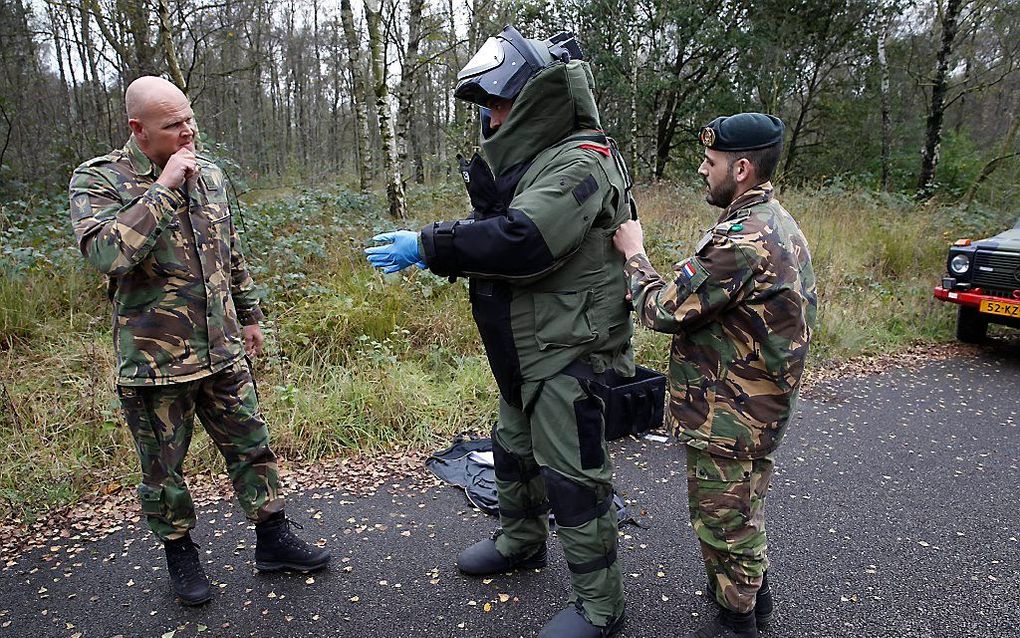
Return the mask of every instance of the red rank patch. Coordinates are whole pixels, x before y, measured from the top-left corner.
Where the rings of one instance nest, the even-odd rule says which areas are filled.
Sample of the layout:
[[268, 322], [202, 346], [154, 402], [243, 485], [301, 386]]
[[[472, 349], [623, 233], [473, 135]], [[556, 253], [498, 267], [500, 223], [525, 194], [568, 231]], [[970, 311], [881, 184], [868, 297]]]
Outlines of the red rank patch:
[[595, 151], [607, 157], [611, 156], [611, 149], [606, 146], [601, 146], [596, 144], [590, 143], [583, 143], [578, 146], [578, 148]]

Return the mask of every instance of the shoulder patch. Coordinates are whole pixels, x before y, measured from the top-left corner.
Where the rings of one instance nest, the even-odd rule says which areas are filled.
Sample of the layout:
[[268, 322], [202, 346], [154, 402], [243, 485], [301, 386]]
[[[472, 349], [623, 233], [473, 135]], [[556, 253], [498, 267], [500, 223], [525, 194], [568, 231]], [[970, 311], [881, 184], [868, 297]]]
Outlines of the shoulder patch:
[[599, 189], [599, 184], [592, 174], [590, 174], [572, 190], [572, 194], [580, 206], [593, 194]]
[[685, 298], [695, 291], [708, 279], [709, 275], [707, 270], [698, 258], [695, 256], [687, 259], [675, 265], [674, 269], [677, 274], [674, 283], [678, 290], [678, 298]]
[[70, 202], [72, 215], [76, 218], [82, 218], [89, 214], [91, 210], [89, 195], [86, 193], [78, 193], [71, 198]]
[[91, 159], [84, 162], [79, 166], [83, 167], [91, 167], [103, 164], [115, 162], [118, 158], [110, 154], [99, 156]]
[[724, 236], [739, 233], [745, 229], [745, 223], [750, 216], [750, 214], [742, 214], [718, 224], [712, 229], [713, 233]]

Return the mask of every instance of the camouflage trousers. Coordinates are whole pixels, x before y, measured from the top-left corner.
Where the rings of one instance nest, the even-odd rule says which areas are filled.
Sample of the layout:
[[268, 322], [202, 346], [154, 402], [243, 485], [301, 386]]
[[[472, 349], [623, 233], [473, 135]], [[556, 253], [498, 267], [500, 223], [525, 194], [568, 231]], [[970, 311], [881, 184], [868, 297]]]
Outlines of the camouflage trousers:
[[279, 481], [276, 458], [269, 446], [267, 428], [261, 414], [253, 380], [246, 362], [242, 359], [219, 372], [195, 381], [161, 386], [117, 386], [122, 409], [135, 442], [140, 462], [142, 478], [138, 491], [142, 511], [150, 528], [162, 541], [182, 538], [196, 523], [194, 504], [184, 478], [183, 463], [191, 441], [196, 415], [225, 459], [236, 497], [248, 518], [258, 523], [284, 508], [284, 500], [278, 489]]
[[767, 456], [757, 460], [736, 460], [715, 456], [687, 446], [687, 473], [690, 519], [699, 541], [708, 579], [714, 585], [717, 604], [739, 613], [745, 613], [753, 609], [757, 592], [761, 585], [763, 574], [769, 567], [764, 513], [765, 501], [774, 468], [773, 458]]
[[543, 381], [524, 383], [522, 388], [523, 410], [501, 399], [499, 420], [493, 432], [493, 449], [502, 533], [496, 540], [497, 551], [506, 556], [528, 555], [547, 539], [549, 528], [548, 513], [551, 507], [556, 519], [557, 531], [571, 574], [572, 590], [570, 601], [580, 601], [589, 620], [595, 625], [605, 626], [610, 618], [619, 618], [624, 608], [622, 580], [617, 559], [617, 514], [613, 502], [612, 469], [604, 434], [603, 406], [601, 400], [587, 391], [581, 381], [564, 373]]

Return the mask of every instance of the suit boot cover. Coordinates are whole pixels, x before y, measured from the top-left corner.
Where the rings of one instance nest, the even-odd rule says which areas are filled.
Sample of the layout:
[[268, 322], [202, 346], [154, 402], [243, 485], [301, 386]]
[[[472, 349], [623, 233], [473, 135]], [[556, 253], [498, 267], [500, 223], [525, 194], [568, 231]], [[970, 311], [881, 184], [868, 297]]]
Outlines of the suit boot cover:
[[754, 610], [742, 614], [723, 608], [719, 608], [718, 615], [713, 622], [699, 629], [695, 633], [690, 634], [689, 638], [759, 638], [759, 634], [755, 620]]
[[192, 540], [189, 534], [180, 539], [164, 541], [164, 545], [171, 584], [172, 589], [182, 604], [189, 606], [199, 605], [208, 601], [213, 597], [209, 581], [202, 567], [197, 549], [199, 547]]
[[255, 552], [256, 568], [261, 571], [290, 570], [304, 572], [311, 572], [325, 567], [329, 562], [331, 557], [328, 551], [312, 546], [294, 534], [292, 526], [301, 530], [301, 526], [287, 518], [282, 511], [274, 514], [265, 521], [256, 524], [257, 543]]
[[[756, 594], [754, 608], [756, 624], [759, 629], [763, 629], [767, 627], [771, 620], [774, 610], [774, 602], [772, 592], [768, 581], [767, 572], [764, 572], [761, 585]], [[707, 589], [712, 599], [716, 601], [716, 592], [714, 580], [710, 578], [707, 583]]]
[[544, 542], [539, 546], [518, 554], [505, 556], [497, 550], [496, 539], [502, 535], [502, 530], [497, 530], [492, 538], [479, 541], [461, 551], [457, 558], [457, 565], [460, 571], [470, 576], [485, 576], [501, 574], [512, 571], [545, 567], [547, 563], [547, 547]]
[[617, 618], [610, 618], [605, 626], [595, 626], [588, 620], [580, 603], [576, 602], [558, 613], [545, 625], [540, 633], [538, 638], [606, 638], [617, 634], [622, 629], [625, 622], [625, 614], [623, 613]]

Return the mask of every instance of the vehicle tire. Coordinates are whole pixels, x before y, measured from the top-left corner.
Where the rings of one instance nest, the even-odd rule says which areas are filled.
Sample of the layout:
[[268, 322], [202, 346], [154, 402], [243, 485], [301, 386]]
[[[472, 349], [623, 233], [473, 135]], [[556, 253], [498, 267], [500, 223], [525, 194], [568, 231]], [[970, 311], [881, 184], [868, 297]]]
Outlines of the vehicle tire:
[[981, 343], [985, 341], [987, 334], [988, 324], [988, 320], [983, 317], [977, 309], [969, 307], [961, 306], [959, 310], [957, 328], [956, 334], [959, 341], [966, 343]]

